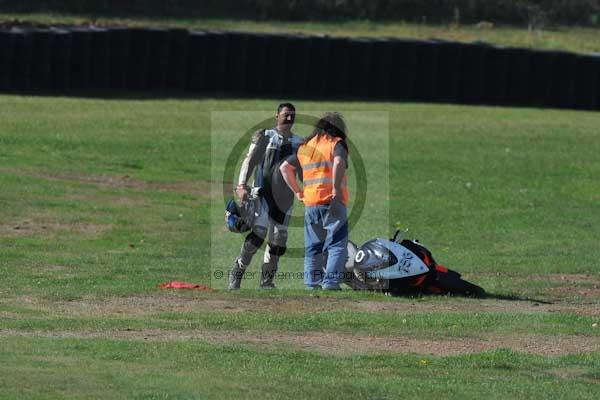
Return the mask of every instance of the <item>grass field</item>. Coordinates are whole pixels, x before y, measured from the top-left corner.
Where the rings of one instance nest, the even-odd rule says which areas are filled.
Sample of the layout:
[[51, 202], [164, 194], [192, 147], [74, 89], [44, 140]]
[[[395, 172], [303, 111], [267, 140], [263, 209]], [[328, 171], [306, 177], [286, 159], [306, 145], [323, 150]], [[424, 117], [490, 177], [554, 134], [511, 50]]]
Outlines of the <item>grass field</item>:
[[[350, 292], [314, 294], [303, 292], [301, 280], [279, 280], [280, 291], [257, 291], [257, 280], [246, 280], [240, 293], [227, 293], [214, 272], [227, 269], [243, 238], [226, 232], [221, 224], [223, 161], [248, 129], [272, 115], [278, 100], [184, 99], [100, 99], [0, 96], [0, 398], [295, 398], [527, 398], [593, 399], [600, 392], [600, 223], [600, 147], [600, 114], [570, 111], [414, 104], [295, 101], [299, 112], [313, 115], [338, 109], [348, 117], [350, 132], [369, 178], [365, 210], [351, 234], [356, 242], [390, 234], [396, 223], [431, 248], [438, 261], [484, 287], [492, 296], [484, 300], [445, 297], [391, 298], [374, 293]], [[173, 279], [211, 285], [214, 291], [175, 291], [158, 289], [159, 284]], [[286, 257], [281, 271], [301, 271], [301, 258]], [[289, 245], [301, 247], [303, 239], [295, 227]], [[259, 259], [250, 268], [259, 271]], [[303, 135], [309, 127], [297, 126]]]
[[506, 46], [513, 46], [530, 48], [555, 49], [586, 53], [593, 52], [600, 52], [599, 29], [571, 26], [542, 27], [531, 30], [526, 28], [505, 26], [495, 26], [491, 28], [480, 28], [476, 25], [456, 25], [422, 24], [403, 22], [350, 21], [346, 22], [295, 22], [271, 21], [265, 22], [248, 20], [164, 18], [158, 19], [103, 17], [84, 15], [38, 14], [18, 14], [0, 13], [0, 21], [10, 21], [14, 20], [29, 21], [47, 24], [78, 24], [94, 22], [101, 25], [151, 26], [179, 27], [189, 29], [209, 29], [277, 33], [300, 33], [312, 35], [328, 34], [333, 36], [356, 37], [394, 37], [424, 39], [434, 38], [466, 42], [481, 41]]

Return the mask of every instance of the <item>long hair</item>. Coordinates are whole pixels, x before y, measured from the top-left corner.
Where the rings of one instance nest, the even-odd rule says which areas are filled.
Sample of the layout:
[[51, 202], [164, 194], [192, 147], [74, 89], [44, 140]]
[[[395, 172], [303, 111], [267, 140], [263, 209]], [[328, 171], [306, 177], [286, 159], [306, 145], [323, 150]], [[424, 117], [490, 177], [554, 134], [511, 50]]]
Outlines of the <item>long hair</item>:
[[315, 137], [320, 135], [327, 134], [333, 137], [338, 137], [345, 141], [347, 133], [347, 128], [343, 117], [340, 113], [336, 112], [327, 112], [318, 120], [312, 133], [306, 138], [305, 137], [304, 143], [307, 143]]

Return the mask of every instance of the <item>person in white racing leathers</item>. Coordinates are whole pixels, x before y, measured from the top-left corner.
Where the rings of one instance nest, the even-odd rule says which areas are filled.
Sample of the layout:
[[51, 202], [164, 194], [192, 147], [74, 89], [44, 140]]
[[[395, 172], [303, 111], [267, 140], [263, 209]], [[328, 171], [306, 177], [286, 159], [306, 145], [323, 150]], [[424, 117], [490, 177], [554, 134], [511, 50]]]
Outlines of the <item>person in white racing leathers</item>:
[[[229, 290], [239, 289], [245, 272], [250, 264], [253, 257], [267, 238], [267, 242], [262, 266], [260, 288], [275, 288], [273, 281], [277, 271], [279, 259], [285, 252], [288, 235], [288, 226], [293, 204], [294, 196], [281, 176], [279, 169], [279, 164], [289, 156], [295, 154], [303, 139], [290, 131], [295, 121], [295, 107], [290, 103], [283, 103], [278, 106], [276, 117], [276, 126], [271, 129], [261, 129], [254, 134], [247, 154], [242, 163], [236, 192], [240, 202], [256, 201], [255, 216], [250, 233], [246, 236], [239, 255], [235, 260], [229, 274]], [[247, 183], [254, 170], [253, 190]], [[251, 192], [260, 192], [258, 199], [251, 199]]]

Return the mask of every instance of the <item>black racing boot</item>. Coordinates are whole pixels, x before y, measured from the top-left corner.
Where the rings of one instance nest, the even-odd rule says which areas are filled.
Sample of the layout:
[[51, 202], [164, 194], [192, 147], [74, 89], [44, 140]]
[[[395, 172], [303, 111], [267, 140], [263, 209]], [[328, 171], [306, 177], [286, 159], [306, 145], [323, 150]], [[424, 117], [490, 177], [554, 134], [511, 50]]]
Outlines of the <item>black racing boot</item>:
[[276, 287], [273, 282], [273, 280], [277, 271], [277, 264], [273, 265], [272, 263], [263, 263], [262, 266], [262, 270], [260, 286], [263, 289], [275, 289]]
[[237, 257], [229, 273], [229, 283], [228, 290], [236, 290], [240, 289], [240, 287], [246, 268], [241, 265]]

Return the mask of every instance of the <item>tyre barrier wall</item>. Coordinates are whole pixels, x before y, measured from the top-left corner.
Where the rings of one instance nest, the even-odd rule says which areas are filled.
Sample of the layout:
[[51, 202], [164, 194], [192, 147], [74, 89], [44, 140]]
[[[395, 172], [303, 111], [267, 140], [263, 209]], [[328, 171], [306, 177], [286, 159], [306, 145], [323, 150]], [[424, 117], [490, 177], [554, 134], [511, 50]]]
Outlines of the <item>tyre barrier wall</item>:
[[50, 92], [62, 93], [103, 90], [205, 93], [287, 97], [348, 98], [477, 104], [491, 104], [586, 109], [600, 109], [600, 55], [501, 47], [483, 43], [464, 43], [436, 40], [341, 38], [231, 32], [217, 32], [169, 29], [75, 27], [67, 28], [0, 30], [0, 92]]

